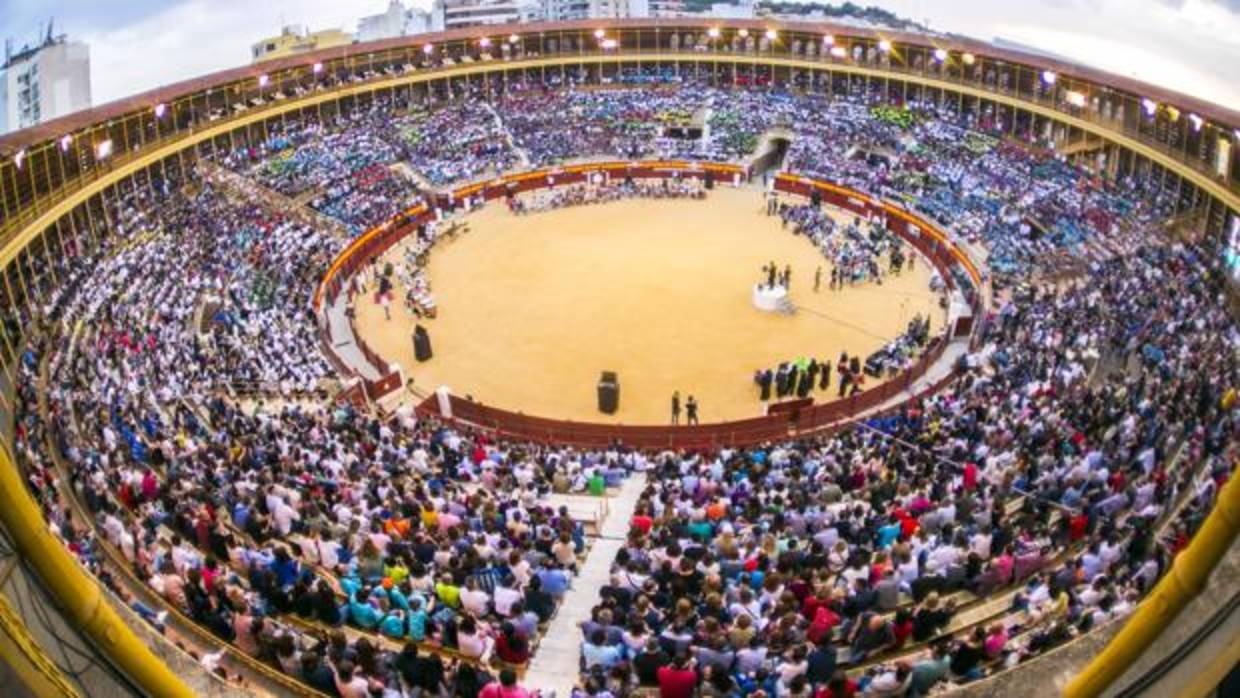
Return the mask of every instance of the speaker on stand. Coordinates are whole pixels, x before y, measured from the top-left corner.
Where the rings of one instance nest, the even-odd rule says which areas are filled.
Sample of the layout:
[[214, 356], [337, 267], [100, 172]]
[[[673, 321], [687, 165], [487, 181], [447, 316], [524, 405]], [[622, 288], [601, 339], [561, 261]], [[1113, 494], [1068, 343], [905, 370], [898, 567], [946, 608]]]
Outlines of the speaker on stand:
[[427, 330], [422, 325], [416, 325], [413, 338], [415, 357], [419, 362], [424, 362], [430, 360], [433, 355], [431, 344]]

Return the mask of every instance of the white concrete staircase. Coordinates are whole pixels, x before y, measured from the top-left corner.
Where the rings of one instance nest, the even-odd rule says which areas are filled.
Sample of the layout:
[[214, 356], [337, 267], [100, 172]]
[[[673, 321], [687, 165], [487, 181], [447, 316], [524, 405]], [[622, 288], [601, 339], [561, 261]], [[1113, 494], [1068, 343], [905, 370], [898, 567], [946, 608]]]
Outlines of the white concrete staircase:
[[625, 541], [636, 504], [645, 486], [645, 474], [635, 474], [625, 480], [618, 493], [610, 502], [598, 536], [592, 539], [592, 545], [586, 559], [539, 645], [522, 682], [528, 689], [541, 689], [545, 698], [553, 691], [556, 698], [568, 698], [579, 677], [580, 655], [582, 636], [578, 623], [588, 619], [591, 609], [597, 603], [599, 589], [608, 583], [611, 565]]

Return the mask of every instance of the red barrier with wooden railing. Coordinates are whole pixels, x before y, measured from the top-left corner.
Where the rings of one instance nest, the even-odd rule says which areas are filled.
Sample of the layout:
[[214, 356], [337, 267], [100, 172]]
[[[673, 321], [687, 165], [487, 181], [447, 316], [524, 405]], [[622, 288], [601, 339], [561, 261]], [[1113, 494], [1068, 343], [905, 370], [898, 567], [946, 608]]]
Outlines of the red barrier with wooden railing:
[[[615, 443], [642, 448], [702, 449], [728, 447], [741, 447], [783, 439], [796, 434], [827, 433], [833, 427], [842, 428], [856, 416], [870, 411], [910, 390], [932, 365], [942, 357], [947, 343], [937, 338], [935, 342], [915, 365], [897, 377], [869, 390], [844, 398], [790, 412], [782, 412], [741, 420], [689, 426], [635, 425], [591, 423], [532, 416], [506, 410], [450, 395], [451, 418], [491, 432], [501, 438], [542, 443], [572, 444], [587, 447], [600, 447]], [[443, 418], [436, 397], [430, 396], [418, 406], [421, 415]], [[952, 371], [942, 379], [916, 394], [909, 394], [909, 400], [916, 400], [943, 388], [956, 374]], [[899, 409], [907, 400], [889, 409]]]

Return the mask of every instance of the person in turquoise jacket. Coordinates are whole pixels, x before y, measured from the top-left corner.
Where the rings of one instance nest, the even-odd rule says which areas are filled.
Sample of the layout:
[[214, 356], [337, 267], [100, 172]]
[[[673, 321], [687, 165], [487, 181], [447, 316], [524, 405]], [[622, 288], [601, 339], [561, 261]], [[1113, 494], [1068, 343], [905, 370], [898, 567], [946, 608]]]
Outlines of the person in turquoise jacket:
[[403, 610], [394, 608], [379, 622], [379, 632], [388, 637], [396, 639], [402, 638], [405, 634], [406, 630], [405, 614]]
[[406, 622], [409, 639], [418, 642], [424, 641], [427, 636], [427, 628], [429, 621], [429, 614], [428, 609], [420, 596], [414, 596], [409, 599], [410, 605]]
[[[365, 629], [374, 629], [380, 624], [385, 614], [370, 602], [370, 589], [363, 587], [355, 588], [351, 591], [346, 587], [349, 598], [349, 616], [355, 626]], [[342, 579], [342, 587], [346, 586]]]

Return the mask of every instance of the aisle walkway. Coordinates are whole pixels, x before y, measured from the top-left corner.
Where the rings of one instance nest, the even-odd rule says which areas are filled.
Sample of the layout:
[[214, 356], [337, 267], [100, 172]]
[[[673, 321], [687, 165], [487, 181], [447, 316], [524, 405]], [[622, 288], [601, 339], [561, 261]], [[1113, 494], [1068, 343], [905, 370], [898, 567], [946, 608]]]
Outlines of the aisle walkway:
[[578, 623], [588, 618], [591, 609], [597, 601], [599, 588], [607, 583], [610, 567], [617, 553], [623, 545], [636, 504], [645, 485], [645, 475], [637, 474], [625, 480], [618, 494], [609, 501], [609, 510], [601, 528], [601, 536], [592, 540], [592, 545], [585, 562], [538, 647], [523, 680], [525, 687], [542, 689], [547, 697], [553, 690], [557, 698], [568, 698], [578, 677], [581, 637]]

